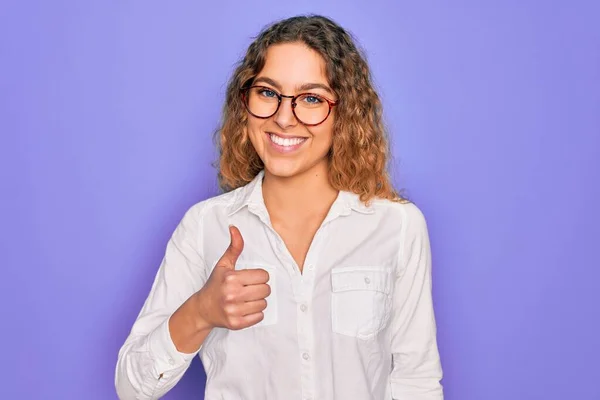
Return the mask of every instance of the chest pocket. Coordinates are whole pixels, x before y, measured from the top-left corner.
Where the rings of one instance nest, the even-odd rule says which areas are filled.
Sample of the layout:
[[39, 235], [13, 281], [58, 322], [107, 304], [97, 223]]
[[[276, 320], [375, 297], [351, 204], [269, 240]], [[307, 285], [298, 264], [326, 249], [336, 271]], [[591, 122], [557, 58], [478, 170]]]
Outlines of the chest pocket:
[[345, 267], [332, 269], [331, 276], [332, 291], [331, 304], [332, 330], [337, 333], [362, 339], [367, 339], [377, 334], [386, 326], [390, 316], [392, 283], [391, 269], [384, 267], [364, 267]]

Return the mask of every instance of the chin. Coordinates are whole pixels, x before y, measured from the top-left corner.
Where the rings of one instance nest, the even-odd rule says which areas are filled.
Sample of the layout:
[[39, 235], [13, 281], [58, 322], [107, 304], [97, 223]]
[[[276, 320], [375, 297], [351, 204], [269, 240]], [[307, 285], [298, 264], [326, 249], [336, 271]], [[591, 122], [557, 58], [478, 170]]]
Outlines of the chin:
[[302, 169], [297, 165], [293, 165], [297, 163], [283, 162], [272, 162], [265, 164], [265, 171], [271, 175], [276, 176], [280, 178], [287, 178], [295, 176], [301, 173]]

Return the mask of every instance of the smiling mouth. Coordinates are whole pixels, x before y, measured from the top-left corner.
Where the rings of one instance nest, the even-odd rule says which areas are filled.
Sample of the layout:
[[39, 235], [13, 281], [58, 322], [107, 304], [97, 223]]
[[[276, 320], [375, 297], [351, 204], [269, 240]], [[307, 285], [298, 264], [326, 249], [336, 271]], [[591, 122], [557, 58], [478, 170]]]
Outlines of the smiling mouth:
[[272, 133], [267, 133], [267, 134], [272, 142], [277, 145], [284, 147], [291, 147], [299, 145], [306, 141], [308, 139], [305, 137], [283, 138]]

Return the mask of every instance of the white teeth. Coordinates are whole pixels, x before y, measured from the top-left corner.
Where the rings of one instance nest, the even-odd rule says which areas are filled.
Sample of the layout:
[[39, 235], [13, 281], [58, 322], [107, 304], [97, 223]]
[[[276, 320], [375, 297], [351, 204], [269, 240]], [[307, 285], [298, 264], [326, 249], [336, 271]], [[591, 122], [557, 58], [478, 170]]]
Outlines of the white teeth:
[[307, 139], [303, 138], [285, 138], [285, 139], [273, 134], [269, 135], [272, 141], [277, 144], [285, 147], [286, 146], [293, 146], [301, 143], [305, 140]]

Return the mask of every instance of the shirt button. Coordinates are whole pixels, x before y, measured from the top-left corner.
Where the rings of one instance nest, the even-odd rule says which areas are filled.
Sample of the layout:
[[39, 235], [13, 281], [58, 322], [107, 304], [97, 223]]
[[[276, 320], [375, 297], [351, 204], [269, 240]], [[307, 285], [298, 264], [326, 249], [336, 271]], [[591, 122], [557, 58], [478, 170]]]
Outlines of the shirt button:
[[315, 267], [311, 264], [310, 263], [307, 267], [307, 269], [312, 271], [314, 268]]
[[366, 284], [370, 284], [371, 281], [369, 277], [365, 277], [364, 280]]
[[307, 306], [304, 304], [303, 303], [300, 307], [300, 309], [303, 313], [304, 312], [307, 310]]
[[302, 358], [305, 360], [309, 360], [309, 357], [310, 359], [308, 352], [307, 354], [306, 352], [302, 354]]
[[174, 365], [175, 363], [176, 362], [172, 359], [169, 359], [168, 361], [170, 365]]

